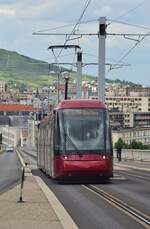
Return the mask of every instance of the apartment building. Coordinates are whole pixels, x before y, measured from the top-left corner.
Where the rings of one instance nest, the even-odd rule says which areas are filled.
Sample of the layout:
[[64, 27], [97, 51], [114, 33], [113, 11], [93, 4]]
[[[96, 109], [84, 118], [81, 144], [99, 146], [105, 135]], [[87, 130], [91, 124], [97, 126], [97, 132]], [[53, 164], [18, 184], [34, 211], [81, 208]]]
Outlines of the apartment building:
[[138, 96], [150, 96], [150, 87], [126, 87], [126, 95], [129, 96], [133, 96], [131, 95]]
[[139, 127], [146, 126], [150, 126], [150, 112], [138, 112], [136, 113], [131, 113], [130, 115], [130, 119], [131, 127]]
[[120, 111], [110, 110], [109, 113], [110, 122], [111, 126], [113, 129], [126, 128], [143, 127], [150, 126], [150, 112], [136, 112], [124, 113]]
[[148, 96], [143, 97], [125, 96], [107, 96], [105, 102], [106, 104], [110, 110], [115, 108], [122, 112], [128, 113], [133, 112], [150, 112], [150, 97]]
[[133, 128], [123, 129], [115, 130], [112, 132], [113, 144], [114, 146], [115, 142], [117, 142], [119, 138], [122, 138], [125, 143], [129, 144], [134, 140], [136, 140], [138, 143], [139, 141], [142, 142], [144, 144], [149, 145], [150, 143], [150, 127], [144, 127], [142, 128]]
[[119, 129], [124, 127], [124, 113], [122, 112], [120, 112], [114, 109], [115, 110], [111, 110], [109, 113], [110, 124], [113, 130], [114, 129]]

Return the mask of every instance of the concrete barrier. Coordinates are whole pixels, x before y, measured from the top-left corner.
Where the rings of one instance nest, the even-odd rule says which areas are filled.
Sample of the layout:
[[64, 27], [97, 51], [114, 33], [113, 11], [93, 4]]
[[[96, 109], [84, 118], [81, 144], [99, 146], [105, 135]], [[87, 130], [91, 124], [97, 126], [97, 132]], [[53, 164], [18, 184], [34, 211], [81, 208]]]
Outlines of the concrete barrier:
[[[146, 150], [130, 149], [122, 149], [122, 153], [121, 155], [123, 160], [133, 160], [137, 161], [150, 162], [150, 150]], [[116, 149], [114, 149], [114, 157], [116, 157]]]

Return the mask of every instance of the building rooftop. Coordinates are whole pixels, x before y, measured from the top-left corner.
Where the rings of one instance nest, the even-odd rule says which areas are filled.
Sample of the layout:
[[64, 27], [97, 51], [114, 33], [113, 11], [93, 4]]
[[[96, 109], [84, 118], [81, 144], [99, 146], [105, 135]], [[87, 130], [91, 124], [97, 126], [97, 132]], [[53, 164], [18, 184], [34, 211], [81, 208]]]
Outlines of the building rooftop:
[[38, 109], [33, 107], [34, 106], [29, 105], [15, 104], [0, 104], [0, 111], [32, 111], [33, 112], [38, 111]]

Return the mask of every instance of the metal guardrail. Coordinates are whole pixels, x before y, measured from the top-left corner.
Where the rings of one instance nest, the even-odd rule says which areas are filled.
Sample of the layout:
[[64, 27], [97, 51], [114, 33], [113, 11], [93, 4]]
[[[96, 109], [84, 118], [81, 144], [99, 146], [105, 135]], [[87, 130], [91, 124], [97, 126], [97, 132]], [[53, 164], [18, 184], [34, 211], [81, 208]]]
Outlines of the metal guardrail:
[[35, 160], [37, 159], [37, 156], [32, 154], [33, 153], [30, 153], [23, 149], [22, 152], [23, 150], [23, 154], [24, 153], [31, 157]]
[[[130, 149], [122, 149], [121, 158], [126, 161], [128, 160], [137, 161], [146, 162], [150, 162], [150, 150], [146, 150]], [[29, 149], [27, 153], [27, 150], [22, 149], [23, 152], [34, 159], [35, 161], [37, 158], [37, 154], [36, 156], [33, 152], [29, 152]], [[116, 149], [112, 150], [114, 151], [114, 158], [116, 158], [117, 152], [116, 154]]]
[[[126, 161], [128, 160], [137, 161], [150, 162], [150, 150], [146, 150], [130, 149], [122, 149], [121, 158]], [[117, 153], [116, 154], [116, 149], [114, 149], [114, 157], [116, 157]]]

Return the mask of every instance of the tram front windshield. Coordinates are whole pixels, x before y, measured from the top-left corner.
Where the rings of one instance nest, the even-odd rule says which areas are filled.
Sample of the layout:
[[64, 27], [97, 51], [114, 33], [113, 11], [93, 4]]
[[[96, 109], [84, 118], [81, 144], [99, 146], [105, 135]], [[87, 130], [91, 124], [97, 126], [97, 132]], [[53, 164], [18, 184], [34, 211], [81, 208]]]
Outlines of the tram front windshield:
[[69, 153], [70, 152], [85, 152], [100, 153], [105, 151], [110, 152], [110, 138], [108, 125], [107, 114], [105, 109], [64, 109], [63, 111], [62, 109], [61, 119], [62, 121], [60, 125], [62, 130], [62, 131], [59, 132], [62, 133], [60, 137], [62, 139], [59, 144], [60, 144], [61, 149], [62, 149]]

